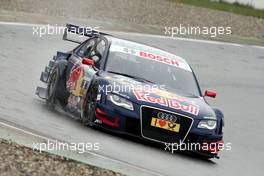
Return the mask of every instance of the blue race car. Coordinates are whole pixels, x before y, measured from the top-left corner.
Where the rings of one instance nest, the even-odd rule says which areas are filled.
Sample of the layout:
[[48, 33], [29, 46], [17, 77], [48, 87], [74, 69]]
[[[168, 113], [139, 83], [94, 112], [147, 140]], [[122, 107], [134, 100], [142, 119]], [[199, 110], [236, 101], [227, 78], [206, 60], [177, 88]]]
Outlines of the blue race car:
[[[192, 69], [189, 65], [183, 58], [159, 49], [127, 40], [119, 39], [107, 34], [95, 31], [86, 31], [81, 27], [67, 23], [64, 34], [63, 39], [79, 43], [77, 47], [69, 52], [58, 52], [50, 62], [41, 75], [41, 81], [47, 84], [47, 88], [37, 87], [36, 93], [42, 98], [46, 99], [47, 105], [52, 106], [55, 104], [60, 105], [64, 110], [77, 116], [85, 125], [92, 126], [98, 126], [116, 132], [132, 135], [148, 140], [166, 144], [166, 146], [172, 146], [185, 144], [198, 144], [195, 149], [187, 149], [207, 158], [218, 158], [219, 146], [223, 145], [223, 133], [224, 119], [223, 114], [219, 109], [210, 107], [203, 96], [215, 97], [217, 93], [208, 90], [202, 95], [198, 82]], [[83, 42], [67, 38], [71, 32], [89, 38]]]

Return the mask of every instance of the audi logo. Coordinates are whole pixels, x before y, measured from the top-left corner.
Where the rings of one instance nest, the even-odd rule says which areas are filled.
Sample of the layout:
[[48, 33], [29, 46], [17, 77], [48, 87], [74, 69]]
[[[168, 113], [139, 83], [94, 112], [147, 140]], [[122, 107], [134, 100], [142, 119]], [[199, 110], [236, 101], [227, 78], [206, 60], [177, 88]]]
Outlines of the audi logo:
[[157, 115], [157, 116], [159, 119], [163, 119], [171, 122], [176, 122], [177, 121], [177, 117], [174, 115], [161, 112], [160, 111]]

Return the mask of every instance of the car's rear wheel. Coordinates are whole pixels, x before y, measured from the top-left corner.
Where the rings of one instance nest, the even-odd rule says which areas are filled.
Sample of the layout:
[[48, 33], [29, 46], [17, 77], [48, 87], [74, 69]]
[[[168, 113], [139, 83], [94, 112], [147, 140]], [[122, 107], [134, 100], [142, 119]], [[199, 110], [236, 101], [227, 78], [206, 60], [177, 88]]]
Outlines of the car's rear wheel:
[[58, 102], [62, 107], [66, 106], [69, 95], [69, 94], [66, 89], [66, 86], [65, 79], [62, 79], [64, 78], [60, 76], [60, 72], [59, 67], [55, 66], [51, 73], [50, 74], [47, 86], [47, 97], [46, 101], [47, 105], [51, 106], [51, 107], [55, 106], [53, 105]]
[[52, 106], [55, 104], [57, 95], [56, 96], [57, 92], [57, 89], [59, 81], [59, 72], [57, 67], [55, 68], [54, 68], [49, 77], [48, 83], [47, 86], [47, 97], [46, 101], [47, 105]]

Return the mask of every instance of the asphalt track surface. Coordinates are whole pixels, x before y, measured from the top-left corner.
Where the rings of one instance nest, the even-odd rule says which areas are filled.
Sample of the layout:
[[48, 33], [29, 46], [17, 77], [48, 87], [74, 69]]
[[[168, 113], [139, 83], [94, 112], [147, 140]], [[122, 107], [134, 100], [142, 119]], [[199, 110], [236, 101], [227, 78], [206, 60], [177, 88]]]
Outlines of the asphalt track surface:
[[225, 142], [232, 142], [232, 151], [224, 151], [220, 154], [221, 160], [206, 161], [181, 154], [171, 154], [160, 149], [156, 148], [123, 138], [85, 127], [78, 121], [47, 108], [44, 102], [34, 95], [36, 86], [40, 84], [39, 79], [40, 73], [49, 60], [57, 50], [64, 51], [70, 50], [75, 44], [63, 41], [59, 35], [47, 36], [40, 38], [32, 34], [32, 27], [24, 26], [4, 25], [0, 24], [0, 121], [6, 122], [52, 138], [70, 142], [100, 142], [100, 150], [96, 152], [102, 155], [148, 169], [163, 175], [243, 175], [263, 175], [264, 141], [263, 129], [264, 99], [264, 48], [260, 47], [201, 42], [178, 40], [166, 38], [122, 33], [116, 33], [116, 35], [162, 48], [183, 57], [191, 64], [197, 75], [203, 90], [207, 88], [216, 90], [218, 94], [216, 100], [209, 99], [210, 103], [221, 108], [225, 115]]

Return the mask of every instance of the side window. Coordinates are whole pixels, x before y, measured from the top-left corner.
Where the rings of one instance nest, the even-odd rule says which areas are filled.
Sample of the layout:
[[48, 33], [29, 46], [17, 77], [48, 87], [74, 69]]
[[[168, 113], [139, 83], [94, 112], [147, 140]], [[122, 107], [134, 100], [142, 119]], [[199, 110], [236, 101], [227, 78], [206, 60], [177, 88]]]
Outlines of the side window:
[[95, 44], [95, 39], [92, 39], [90, 40], [81, 47], [77, 53], [77, 55], [81, 57], [82, 58], [88, 55], [93, 48]]
[[97, 44], [96, 49], [97, 54], [101, 56], [102, 57], [103, 56], [106, 49], [106, 44], [105, 40], [102, 40]]
[[92, 51], [90, 55], [90, 56], [95, 62], [95, 67], [99, 68], [100, 66], [101, 60], [104, 55], [106, 51], [106, 44], [105, 40], [102, 39], [98, 41], [96, 46]]

